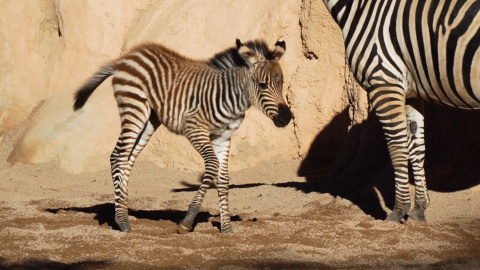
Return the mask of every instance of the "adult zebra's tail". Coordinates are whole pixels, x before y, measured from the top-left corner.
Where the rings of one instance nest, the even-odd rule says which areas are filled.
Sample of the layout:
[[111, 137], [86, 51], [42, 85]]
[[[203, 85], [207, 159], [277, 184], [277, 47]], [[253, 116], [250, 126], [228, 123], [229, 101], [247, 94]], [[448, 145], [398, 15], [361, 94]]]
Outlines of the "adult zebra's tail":
[[73, 110], [76, 111], [82, 108], [87, 101], [90, 96], [99, 85], [106, 79], [113, 74], [113, 62], [104, 66], [96, 73], [75, 93]]

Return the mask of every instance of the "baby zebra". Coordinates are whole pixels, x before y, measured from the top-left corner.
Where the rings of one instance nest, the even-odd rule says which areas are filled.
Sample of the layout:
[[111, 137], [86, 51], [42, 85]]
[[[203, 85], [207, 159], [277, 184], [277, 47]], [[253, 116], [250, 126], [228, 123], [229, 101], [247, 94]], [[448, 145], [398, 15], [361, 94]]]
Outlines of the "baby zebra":
[[156, 129], [162, 124], [171, 131], [185, 136], [205, 160], [205, 172], [199, 190], [188, 208], [187, 214], [178, 227], [179, 232], [190, 231], [207, 190], [213, 181], [216, 185], [220, 202], [221, 232], [232, 233], [228, 200], [229, 179], [228, 170], [228, 160], [231, 137], [244, 119], [246, 110], [252, 105], [258, 108], [279, 127], [284, 127], [290, 122], [292, 115], [282, 95], [283, 75], [279, 62], [286, 49], [284, 40], [278, 40], [271, 51], [264, 41], [255, 40], [243, 44], [237, 39], [236, 46], [219, 53], [209, 60], [198, 61], [187, 58], [159, 44], [145, 44], [135, 48], [120, 58], [104, 66], [96, 73], [76, 92], [74, 100], [74, 111], [81, 109], [95, 89], [108, 77], [112, 76], [113, 91], [118, 105], [121, 123], [121, 132], [110, 159], [115, 196], [115, 220], [121, 231], [131, 230], [128, 218], [128, 181], [134, 162]]

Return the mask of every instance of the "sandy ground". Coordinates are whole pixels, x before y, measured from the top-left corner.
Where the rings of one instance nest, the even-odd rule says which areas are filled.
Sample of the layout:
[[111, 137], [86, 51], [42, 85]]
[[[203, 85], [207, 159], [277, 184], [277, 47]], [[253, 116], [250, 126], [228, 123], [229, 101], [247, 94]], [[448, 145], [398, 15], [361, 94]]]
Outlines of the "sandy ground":
[[[296, 175], [301, 161], [270, 160], [255, 167], [231, 173], [232, 182], [230, 196], [234, 234], [220, 234], [216, 190], [209, 190], [193, 232], [182, 235], [176, 234], [177, 222], [182, 219], [197, 188], [200, 172], [192, 172], [164, 169], [146, 161], [139, 161], [133, 170], [129, 188], [131, 232], [122, 233], [115, 228], [113, 212], [113, 188], [108, 169], [97, 173], [73, 174], [62, 171], [56, 163], [33, 165], [18, 164], [12, 165], [4, 162], [9, 148], [2, 147], [0, 168], [0, 269], [269, 269], [370, 269], [374, 267], [384, 269], [480, 269], [480, 187], [449, 193], [430, 192], [432, 202], [427, 212], [428, 223], [395, 224], [376, 219], [347, 199], [320, 192], [311, 187], [320, 184]], [[381, 205], [387, 213], [381, 195], [370, 195], [364, 199]], [[3, 140], [4, 146], [8, 143], [8, 138]]]

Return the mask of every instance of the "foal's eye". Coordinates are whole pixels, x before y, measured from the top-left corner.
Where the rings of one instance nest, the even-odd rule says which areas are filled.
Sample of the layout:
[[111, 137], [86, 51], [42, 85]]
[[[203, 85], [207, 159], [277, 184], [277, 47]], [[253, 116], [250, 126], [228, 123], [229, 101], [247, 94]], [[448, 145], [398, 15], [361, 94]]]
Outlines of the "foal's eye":
[[265, 83], [259, 83], [259, 87], [263, 90], [264, 90], [268, 89], [268, 85]]

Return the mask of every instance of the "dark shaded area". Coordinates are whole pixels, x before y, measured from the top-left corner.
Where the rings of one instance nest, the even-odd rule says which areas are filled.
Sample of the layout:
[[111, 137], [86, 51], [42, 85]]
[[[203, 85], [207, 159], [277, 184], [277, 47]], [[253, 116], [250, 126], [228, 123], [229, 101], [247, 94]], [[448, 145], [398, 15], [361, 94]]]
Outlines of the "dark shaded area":
[[[367, 120], [355, 126], [347, 133], [348, 118], [347, 109], [332, 120], [327, 128], [318, 134], [298, 171], [298, 175], [307, 177], [307, 183], [289, 183], [279, 185], [293, 187], [306, 192], [316, 192], [327, 193], [345, 198], [357, 205], [367, 214], [377, 219], [384, 219], [387, 213], [383, 209], [378, 194], [385, 200], [385, 205], [392, 210], [394, 202], [394, 176], [385, 138], [378, 119], [372, 112]], [[447, 108], [425, 103], [425, 120], [426, 154], [425, 167], [428, 189], [443, 192], [453, 192], [466, 189], [480, 184], [480, 173], [477, 168], [480, 160], [480, 112]], [[337, 152], [331, 151], [339, 148]]]
[[335, 269], [339, 269], [323, 263], [314, 262], [292, 261], [285, 260], [281, 259], [273, 261], [270, 261], [267, 259], [264, 261], [248, 259], [249, 260], [242, 259], [238, 259], [234, 260], [228, 259], [230, 260], [217, 260], [212, 262], [207, 268], [214, 269], [227, 269], [236, 268], [259, 269], [320, 269], [324, 270]]
[[[98, 269], [162, 269], [166, 267], [152, 266], [140, 263], [122, 262], [121, 263], [108, 261], [85, 261], [73, 263], [65, 263], [57, 262], [46, 259], [23, 259], [19, 261], [11, 263], [7, 263], [5, 259], [0, 257], [0, 270], [48, 270], [52, 269], [69, 270]], [[316, 262], [292, 261], [280, 259], [276, 261], [264, 260], [228, 260], [212, 260], [204, 262], [202, 267], [212, 269], [239, 267], [243, 268], [262, 269], [338, 269], [338, 264], [337, 266]], [[449, 259], [434, 263], [417, 263], [413, 264], [409, 263], [404, 264], [396, 262], [397, 267], [406, 267], [412, 269], [420, 268], [425, 269], [475, 269], [478, 263], [478, 258], [462, 257]], [[342, 268], [359, 268], [354, 262], [348, 262], [342, 265]], [[389, 262], [385, 261], [384, 264], [376, 265], [364, 265], [364, 267], [371, 268], [383, 268]], [[170, 266], [165, 268], [181, 268], [186, 266], [179, 262], [179, 266]]]
[[[119, 228], [115, 221], [115, 205], [112, 203], [105, 203], [87, 207], [73, 207], [49, 209], [45, 209], [45, 211], [56, 215], [60, 211], [68, 211], [95, 214], [94, 220], [98, 221], [99, 225], [102, 225], [106, 223], [115, 230], [119, 230]], [[129, 209], [129, 216], [132, 216], [138, 219], [146, 219], [156, 221], [162, 220], [171, 221], [178, 224], [185, 216], [187, 212], [184, 211], [168, 209], [164, 210], [139, 210]], [[204, 223], [211, 222], [212, 225], [220, 230], [220, 222], [211, 221], [212, 218], [218, 218], [220, 215], [212, 215], [207, 212], [199, 212], [194, 222], [193, 230], [198, 223]], [[242, 221], [242, 219], [237, 215], [231, 217], [232, 222]], [[253, 222], [257, 220], [249, 220]]]
[[320, 132], [312, 143], [305, 159], [303, 160], [298, 172], [299, 176], [311, 176], [316, 175], [321, 176], [327, 174], [329, 167], [336, 159], [348, 134], [347, 129], [350, 120], [348, 109], [335, 116], [328, 126], [327, 126]]
[[46, 259], [24, 259], [20, 261], [12, 263], [7, 263], [5, 259], [0, 257], [0, 269], [11, 270], [39, 270], [62, 269], [74, 270], [87, 269], [105, 269], [112, 264], [108, 261], [85, 261], [73, 263], [65, 263], [57, 262]]
[[426, 107], [425, 134], [426, 132], [426, 154], [425, 167], [427, 178], [427, 182], [429, 189], [442, 192], [450, 192], [467, 189], [480, 184], [480, 111], [457, 110], [449, 108], [443, 108], [429, 103]]
[[214, 261], [213, 265], [207, 267], [214, 269], [239, 267], [255, 269], [323, 269], [325, 270], [332, 269], [388, 269], [392, 268], [411, 269], [474, 269], [478, 265], [479, 259], [474, 257], [463, 256], [458, 258], [446, 259], [435, 263], [425, 262], [416, 262], [412, 264], [412, 262], [407, 260], [402, 263], [397, 260], [392, 260], [391, 264], [389, 264], [389, 260], [385, 259], [382, 263], [365, 264], [360, 266], [356, 264], [355, 260], [351, 260], [340, 265], [329, 264], [316, 262], [292, 261], [280, 259], [276, 261], [271, 261], [267, 260], [263, 261], [257, 260], [222, 260]]

